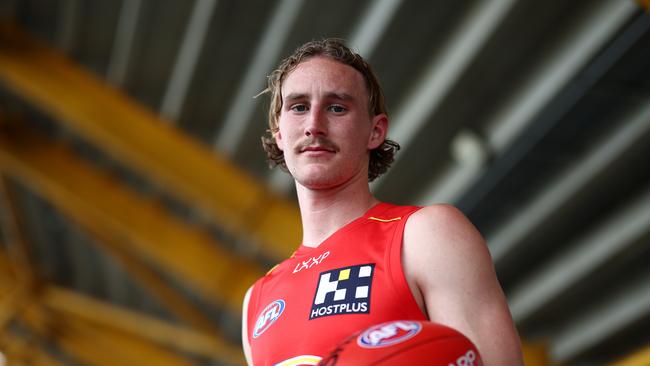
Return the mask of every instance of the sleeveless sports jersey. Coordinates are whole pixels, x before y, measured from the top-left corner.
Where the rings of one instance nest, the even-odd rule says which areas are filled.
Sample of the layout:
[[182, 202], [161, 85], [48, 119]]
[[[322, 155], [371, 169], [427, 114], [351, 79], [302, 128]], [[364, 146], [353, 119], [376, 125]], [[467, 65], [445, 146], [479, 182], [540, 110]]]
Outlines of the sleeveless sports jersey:
[[404, 319], [426, 320], [409, 289], [402, 269], [401, 252], [404, 227], [408, 216], [420, 208], [411, 206], [397, 206], [381, 202], [369, 210], [366, 214], [343, 227], [324, 241], [316, 248], [301, 246], [291, 257], [280, 264], [255, 283], [250, 296], [247, 317], [247, 329], [254, 366], [275, 365], [314, 365], [341, 341], [356, 331], [381, 322]]

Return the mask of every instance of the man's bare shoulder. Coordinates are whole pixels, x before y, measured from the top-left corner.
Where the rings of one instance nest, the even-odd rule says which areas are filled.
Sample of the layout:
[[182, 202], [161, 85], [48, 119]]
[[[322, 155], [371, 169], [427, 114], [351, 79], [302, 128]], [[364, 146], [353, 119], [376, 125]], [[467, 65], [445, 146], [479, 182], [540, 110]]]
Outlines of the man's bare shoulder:
[[445, 223], [450, 220], [455, 221], [461, 219], [466, 220], [465, 215], [456, 207], [450, 204], [432, 204], [434, 205], [424, 206], [413, 214], [409, 220], [416, 222], [420, 222], [424, 224], [438, 224]]
[[476, 228], [464, 214], [459, 209], [452, 205], [446, 204], [433, 204], [435, 205], [426, 206], [416, 212], [410, 217], [406, 227], [406, 239], [411, 238], [415, 239], [415, 244], [428, 245], [432, 245], [448, 243], [467, 243], [467, 245], [484, 245], [484, 240]]
[[475, 227], [461, 211], [452, 205], [441, 204], [424, 207], [412, 215], [407, 222], [404, 234], [403, 262], [407, 271], [419, 285], [424, 287], [432, 285], [432, 281], [443, 278], [451, 284], [492, 272], [492, 265], [491, 258], [484, 239]]

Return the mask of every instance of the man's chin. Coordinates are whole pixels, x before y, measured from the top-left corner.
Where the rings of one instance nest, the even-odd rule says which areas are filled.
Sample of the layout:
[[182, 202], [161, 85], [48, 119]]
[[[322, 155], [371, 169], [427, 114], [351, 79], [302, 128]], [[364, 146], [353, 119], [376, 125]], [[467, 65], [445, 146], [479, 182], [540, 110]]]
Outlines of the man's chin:
[[311, 172], [307, 174], [301, 174], [294, 178], [298, 184], [306, 188], [314, 190], [322, 190], [331, 188], [336, 186], [338, 181], [340, 180], [340, 177], [334, 175], [330, 172], [322, 171], [323, 170], [316, 172]]

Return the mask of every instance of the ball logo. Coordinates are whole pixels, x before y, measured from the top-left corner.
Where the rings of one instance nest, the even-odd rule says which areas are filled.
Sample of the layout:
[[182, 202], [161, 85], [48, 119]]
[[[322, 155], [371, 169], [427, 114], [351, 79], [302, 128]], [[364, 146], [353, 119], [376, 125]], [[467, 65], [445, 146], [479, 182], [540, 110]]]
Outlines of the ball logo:
[[285, 308], [285, 301], [281, 299], [274, 301], [268, 305], [266, 307], [261, 313], [258, 318], [255, 325], [253, 336], [253, 338], [257, 338], [263, 333], [280, 317], [283, 312]]
[[357, 343], [360, 347], [367, 348], [376, 348], [388, 346], [403, 342], [413, 337], [421, 331], [422, 327], [418, 322], [408, 321], [394, 321], [376, 325], [366, 330], [358, 336]]
[[[475, 361], [477, 361], [477, 357], [475, 352], [471, 349], [466, 352], [466, 353], [462, 355], [457, 359], [455, 363], [449, 363], [449, 365], [447, 366], [471, 366], [475, 365]], [[480, 365], [480, 361], [478, 361], [479, 366]]]

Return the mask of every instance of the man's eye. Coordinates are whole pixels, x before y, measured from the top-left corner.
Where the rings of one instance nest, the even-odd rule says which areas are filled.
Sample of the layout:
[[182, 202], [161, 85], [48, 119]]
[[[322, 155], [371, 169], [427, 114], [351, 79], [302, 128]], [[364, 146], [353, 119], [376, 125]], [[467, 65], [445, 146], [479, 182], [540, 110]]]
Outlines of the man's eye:
[[330, 110], [335, 113], [342, 113], [346, 111], [346, 108], [342, 106], [336, 105], [334, 105], [329, 107]]
[[295, 112], [306, 112], [307, 110], [307, 106], [303, 105], [295, 105], [291, 107], [291, 110]]

